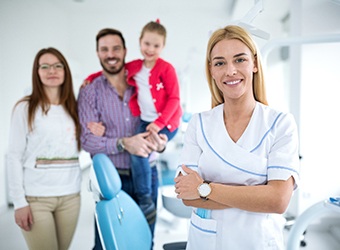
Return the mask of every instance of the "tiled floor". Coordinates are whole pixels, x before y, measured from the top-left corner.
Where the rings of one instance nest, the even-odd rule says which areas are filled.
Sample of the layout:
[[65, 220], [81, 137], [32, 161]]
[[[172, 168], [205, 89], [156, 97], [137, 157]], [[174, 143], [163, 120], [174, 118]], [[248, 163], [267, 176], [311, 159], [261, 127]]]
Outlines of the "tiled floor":
[[[86, 188], [88, 170], [85, 170], [83, 179], [82, 200], [82, 204], [80, 217], [77, 229], [70, 250], [91, 250], [93, 243], [93, 218], [94, 204], [91, 193], [88, 192]], [[171, 214], [160, 205], [155, 234], [155, 243], [154, 250], [159, 250], [163, 249], [163, 244], [171, 242], [185, 241], [187, 236], [188, 220], [176, 217]], [[0, 214], [0, 250], [23, 250], [27, 249], [22, 235], [19, 229], [14, 223], [13, 209], [9, 208], [8, 210]], [[312, 229], [308, 230], [305, 239], [307, 243], [307, 247], [301, 247], [300, 250], [340, 250], [340, 243], [329, 233], [325, 231], [318, 231], [316, 225]]]

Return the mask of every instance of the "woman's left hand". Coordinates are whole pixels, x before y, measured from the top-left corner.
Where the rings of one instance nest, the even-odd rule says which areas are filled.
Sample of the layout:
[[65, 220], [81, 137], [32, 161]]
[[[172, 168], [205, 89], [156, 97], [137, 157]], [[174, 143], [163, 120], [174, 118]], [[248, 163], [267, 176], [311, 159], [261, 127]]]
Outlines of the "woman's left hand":
[[177, 198], [187, 200], [192, 200], [200, 198], [198, 191], [198, 186], [203, 183], [203, 179], [200, 176], [196, 171], [192, 170], [184, 165], [182, 165], [182, 170], [187, 174], [185, 175], [180, 175], [174, 179], [175, 183], [175, 191], [178, 195], [177, 194]]

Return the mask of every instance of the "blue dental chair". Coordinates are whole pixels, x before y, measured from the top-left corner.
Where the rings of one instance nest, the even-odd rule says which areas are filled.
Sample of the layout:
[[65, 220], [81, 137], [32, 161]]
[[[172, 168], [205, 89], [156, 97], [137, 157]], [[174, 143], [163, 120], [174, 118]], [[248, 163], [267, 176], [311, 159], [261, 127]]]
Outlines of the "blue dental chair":
[[[96, 202], [96, 217], [98, 230], [103, 248], [107, 250], [150, 250], [152, 245], [152, 237], [150, 229], [146, 219], [136, 202], [125, 192], [121, 190], [122, 184], [118, 172], [110, 159], [104, 154], [96, 154], [93, 158], [93, 168], [96, 180], [95, 183], [90, 184], [89, 190], [93, 192]], [[164, 250], [180, 250], [185, 249], [186, 242], [175, 242], [162, 245]]]
[[150, 229], [144, 215], [134, 200], [125, 192], [121, 190], [122, 184], [118, 173], [111, 160], [104, 154], [98, 154], [93, 157], [93, 166], [100, 190], [101, 196], [100, 200], [96, 205], [96, 218], [98, 226], [98, 229], [103, 247], [108, 250], [130, 250], [134, 249], [145, 250], [151, 250], [152, 238]]

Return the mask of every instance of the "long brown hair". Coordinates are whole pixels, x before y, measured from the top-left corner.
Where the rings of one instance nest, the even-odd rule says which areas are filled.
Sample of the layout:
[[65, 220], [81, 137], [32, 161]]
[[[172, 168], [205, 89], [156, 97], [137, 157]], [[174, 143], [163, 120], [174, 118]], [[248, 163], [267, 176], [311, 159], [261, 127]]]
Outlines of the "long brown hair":
[[255, 100], [264, 104], [268, 105], [266, 94], [264, 77], [263, 70], [260, 58], [257, 47], [255, 43], [248, 32], [244, 29], [238, 26], [234, 25], [230, 25], [223, 28], [219, 29], [214, 32], [211, 36], [208, 43], [206, 55], [206, 74], [209, 87], [211, 92], [212, 98], [212, 108], [220, 104], [224, 103], [224, 98], [222, 92], [218, 88], [210, 72], [211, 52], [215, 45], [222, 40], [227, 39], [235, 39], [239, 40], [243, 43], [249, 48], [253, 55], [255, 60], [258, 71], [254, 73], [253, 82], [253, 93]]
[[64, 83], [60, 87], [60, 102], [59, 104], [63, 106], [67, 113], [70, 115], [74, 122], [76, 130], [76, 137], [79, 151], [80, 149], [80, 128], [77, 110], [77, 102], [74, 94], [73, 87], [71, 71], [65, 58], [57, 49], [51, 47], [40, 50], [35, 57], [33, 65], [32, 76], [32, 93], [18, 101], [18, 103], [25, 101], [28, 102], [28, 125], [30, 132], [34, 129], [33, 125], [37, 109], [40, 107], [42, 108], [42, 112], [46, 115], [51, 107], [50, 101], [44, 90], [43, 85], [40, 78], [38, 73], [39, 65], [39, 60], [42, 55], [47, 54], [51, 54], [57, 57], [60, 62], [64, 65]]

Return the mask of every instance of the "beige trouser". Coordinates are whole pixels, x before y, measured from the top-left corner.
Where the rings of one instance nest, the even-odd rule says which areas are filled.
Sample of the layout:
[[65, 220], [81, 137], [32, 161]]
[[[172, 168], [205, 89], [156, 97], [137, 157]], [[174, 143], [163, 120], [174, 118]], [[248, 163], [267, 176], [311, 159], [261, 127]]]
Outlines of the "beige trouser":
[[30, 231], [21, 230], [28, 246], [30, 250], [67, 250], [71, 243], [76, 227], [80, 210], [80, 193], [70, 195], [54, 197], [32, 197], [30, 196], [26, 197], [32, 211], [34, 223]]

